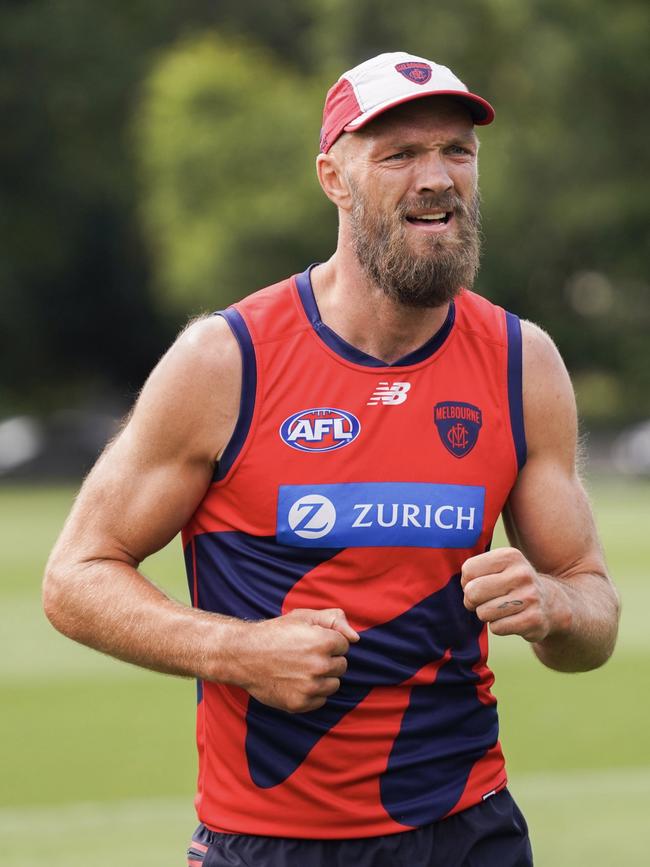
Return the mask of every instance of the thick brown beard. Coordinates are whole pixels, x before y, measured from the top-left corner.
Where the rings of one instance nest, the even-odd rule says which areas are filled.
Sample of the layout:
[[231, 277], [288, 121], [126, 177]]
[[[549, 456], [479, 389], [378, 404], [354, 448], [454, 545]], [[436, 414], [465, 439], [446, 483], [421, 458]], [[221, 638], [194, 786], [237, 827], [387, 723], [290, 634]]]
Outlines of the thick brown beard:
[[[389, 297], [406, 306], [424, 308], [441, 306], [454, 298], [462, 288], [471, 288], [479, 268], [480, 256], [480, 198], [477, 190], [469, 204], [455, 194], [422, 197], [403, 203], [392, 218], [374, 213], [367, 204], [357, 187], [353, 185], [355, 199], [351, 215], [355, 252], [362, 267], [373, 282]], [[428, 252], [417, 254], [410, 249], [406, 239], [405, 216], [415, 210], [442, 211], [453, 212], [457, 224], [455, 237], [430, 235], [425, 239]]]

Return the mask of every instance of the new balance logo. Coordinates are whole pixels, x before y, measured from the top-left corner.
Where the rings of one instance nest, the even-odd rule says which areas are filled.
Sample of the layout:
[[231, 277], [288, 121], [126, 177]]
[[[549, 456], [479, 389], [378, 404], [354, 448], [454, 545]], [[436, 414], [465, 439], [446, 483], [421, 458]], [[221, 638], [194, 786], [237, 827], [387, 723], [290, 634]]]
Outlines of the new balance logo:
[[396, 382], [390, 383], [387, 381], [380, 381], [375, 390], [367, 405], [397, 405], [406, 401], [408, 393], [411, 387], [411, 383], [405, 382]]

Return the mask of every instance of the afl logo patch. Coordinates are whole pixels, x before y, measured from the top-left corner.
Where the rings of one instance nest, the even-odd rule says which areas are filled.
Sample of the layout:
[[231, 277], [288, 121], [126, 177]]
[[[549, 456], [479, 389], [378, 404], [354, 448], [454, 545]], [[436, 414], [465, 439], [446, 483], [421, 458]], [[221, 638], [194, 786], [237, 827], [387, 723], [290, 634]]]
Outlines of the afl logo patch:
[[359, 420], [351, 413], [344, 410], [328, 407], [321, 407], [303, 410], [293, 414], [284, 421], [279, 430], [282, 440], [291, 447], [304, 452], [325, 452], [339, 449], [352, 443], [360, 433], [361, 426]]
[[454, 456], [460, 458], [468, 454], [476, 444], [482, 424], [482, 411], [477, 407], [468, 403], [456, 402], [442, 402], [435, 405], [434, 410], [434, 420], [443, 445]]
[[410, 81], [416, 84], [423, 85], [427, 83], [431, 78], [432, 74], [432, 70], [430, 66], [423, 62], [408, 62], [398, 64], [394, 67], [399, 73]]

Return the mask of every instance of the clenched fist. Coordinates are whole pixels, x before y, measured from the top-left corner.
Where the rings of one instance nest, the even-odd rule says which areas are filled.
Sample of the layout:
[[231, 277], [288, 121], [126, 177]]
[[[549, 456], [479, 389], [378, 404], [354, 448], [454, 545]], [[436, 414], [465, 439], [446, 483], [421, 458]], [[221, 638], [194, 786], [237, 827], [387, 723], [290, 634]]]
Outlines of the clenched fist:
[[549, 576], [540, 575], [517, 548], [500, 548], [469, 558], [463, 565], [461, 572], [461, 585], [464, 591], [464, 604], [467, 609], [475, 612], [478, 618], [489, 625], [491, 632], [496, 635], [520, 635], [529, 642], [536, 643], [543, 641], [549, 634], [566, 616], [566, 600], [557, 581]]
[[236, 664], [236, 675], [232, 682], [242, 687], [261, 703], [294, 713], [302, 713], [316, 709], [324, 705], [328, 697], [340, 688], [340, 680], [347, 668], [346, 654], [351, 643], [359, 640], [359, 636], [349, 624], [343, 611], [339, 609], [314, 610], [308, 609], [297, 609], [286, 615], [261, 622], [240, 622], [235, 628], [232, 651]]

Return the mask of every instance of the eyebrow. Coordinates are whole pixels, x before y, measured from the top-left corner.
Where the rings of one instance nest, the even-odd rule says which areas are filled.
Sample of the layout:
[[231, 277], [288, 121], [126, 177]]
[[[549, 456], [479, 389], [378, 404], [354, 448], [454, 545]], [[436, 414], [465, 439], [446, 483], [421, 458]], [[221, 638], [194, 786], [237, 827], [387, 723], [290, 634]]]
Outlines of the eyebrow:
[[[386, 149], [399, 151], [408, 149], [412, 147], [419, 147], [421, 143], [413, 140], [404, 138], [402, 139], [393, 138], [382, 142], [376, 140], [373, 144], [373, 150], [377, 149], [382, 151]], [[470, 145], [478, 148], [481, 142], [476, 134], [473, 130], [466, 134], [460, 134], [450, 137], [446, 144], [451, 145]]]

